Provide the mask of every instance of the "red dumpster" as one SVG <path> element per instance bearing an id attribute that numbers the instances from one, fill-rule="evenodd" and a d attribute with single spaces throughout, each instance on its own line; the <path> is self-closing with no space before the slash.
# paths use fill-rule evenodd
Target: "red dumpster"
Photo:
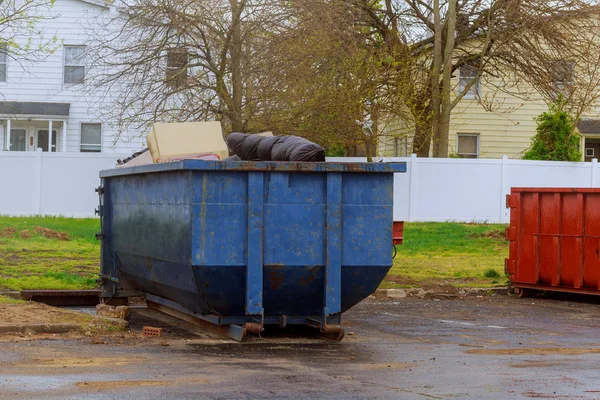
<path id="1" fill-rule="evenodd" d="M 403 243 L 403 239 L 404 221 L 394 221 L 393 224 L 393 245 L 400 245 Z"/>
<path id="2" fill-rule="evenodd" d="M 511 209 L 510 226 L 506 231 L 506 239 L 510 241 L 509 257 L 504 265 L 515 293 L 522 294 L 532 289 L 592 294 L 600 295 L 600 189 L 530 188 L 513 188 L 507 198 L 507 207 Z"/>

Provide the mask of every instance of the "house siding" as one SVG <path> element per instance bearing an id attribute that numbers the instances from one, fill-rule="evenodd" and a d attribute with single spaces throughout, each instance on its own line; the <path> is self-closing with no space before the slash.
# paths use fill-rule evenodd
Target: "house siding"
<path id="1" fill-rule="evenodd" d="M 145 147 L 142 132 L 130 131 L 122 134 L 122 139 L 113 144 L 117 130 L 112 127 L 110 122 L 103 119 L 100 111 L 111 102 L 112 98 L 101 98 L 93 95 L 94 91 L 87 85 L 63 85 L 63 67 L 64 45 L 90 45 L 93 39 L 93 32 L 98 32 L 102 29 L 110 29 L 114 24 L 107 23 L 115 17 L 109 9 L 78 0 L 56 0 L 54 6 L 47 11 L 49 19 L 41 21 L 38 26 L 43 32 L 42 39 L 47 40 L 55 36 L 58 40 L 56 50 L 40 62 L 26 62 L 24 66 L 16 60 L 10 59 L 8 63 L 6 83 L 0 83 L 0 92 L 3 101 L 70 103 L 70 111 L 67 126 L 67 152 L 80 152 L 80 124 L 90 122 L 102 123 L 103 138 L 102 152 L 130 152 Z M 5 128 L 0 129 L 0 144 L 5 143 Z M 62 151 L 62 138 L 57 143 L 58 151 Z M 89 71 L 89 66 L 86 70 L 86 76 Z"/>
<path id="2" fill-rule="evenodd" d="M 518 97 L 495 89 L 500 86 L 500 82 L 488 82 L 482 81 L 480 88 L 480 97 L 484 104 L 493 104 L 491 111 L 487 109 L 477 100 L 462 99 L 452 112 L 449 136 L 449 155 L 457 153 L 456 139 L 458 134 L 479 134 L 479 157 L 498 159 L 506 155 L 512 159 L 520 159 L 525 151 L 531 145 L 531 140 L 536 132 L 536 117 L 548 109 L 548 105 L 531 89 L 523 85 L 518 88 L 508 88 L 507 92 L 523 94 Z M 405 138 L 408 142 L 408 153 L 411 153 L 414 128 L 409 122 L 403 125 L 397 121 L 394 125 L 393 133 L 386 133 L 379 139 L 378 148 L 378 155 L 383 157 L 406 156 L 401 152 L 396 152 L 395 138 Z M 454 86 L 458 86 L 458 79 L 454 79 Z"/>
<path id="3" fill-rule="evenodd" d="M 492 89 L 501 82 L 491 82 L 496 85 L 486 84 L 485 80 L 481 83 L 480 95 L 483 103 L 492 104 L 492 111 L 488 110 L 476 100 L 462 100 L 453 111 L 451 122 L 449 138 L 449 154 L 457 153 L 456 140 L 458 133 L 470 133 L 479 134 L 479 158 L 500 158 L 505 155 L 511 158 L 521 158 L 525 150 L 530 146 L 531 140 L 536 132 L 536 117 L 548 109 L 547 104 L 543 101 L 530 89 L 525 87 L 515 88 L 510 88 L 511 92 L 520 91 L 524 98 L 519 97 Z"/>

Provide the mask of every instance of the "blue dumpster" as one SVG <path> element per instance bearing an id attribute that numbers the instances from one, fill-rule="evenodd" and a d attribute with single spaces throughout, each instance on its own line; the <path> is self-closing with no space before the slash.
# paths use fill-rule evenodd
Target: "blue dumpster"
<path id="1" fill-rule="evenodd" d="M 261 331 L 264 325 L 307 324 L 342 337 L 341 314 L 374 292 L 392 265 L 393 173 L 406 171 L 406 163 L 337 163 L 184 161 L 102 171 L 99 191 L 102 232 L 97 236 L 102 240 L 101 261 L 102 295 L 104 300 L 144 294 L 148 302 L 227 329 L 230 336 L 241 340 L 247 331 Z"/>

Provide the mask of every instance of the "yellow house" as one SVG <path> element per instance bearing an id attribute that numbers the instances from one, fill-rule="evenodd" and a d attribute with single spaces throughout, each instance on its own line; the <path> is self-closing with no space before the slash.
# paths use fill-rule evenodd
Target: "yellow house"
<path id="1" fill-rule="evenodd" d="M 453 111 L 451 121 L 449 143 L 449 155 L 467 158 L 500 158 L 505 155 L 511 158 L 518 159 L 522 157 L 536 131 L 535 117 L 548 110 L 548 105 L 539 94 L 525 84 L 499 90 L 500 82 L 489 81 L 483 76 L 481 81 L 472 87 Z M 387 129 L 379 141 L 379 156 L 390 157 L 401 157 L 411 155 L 412 131 L 411 127 L 396 124 Z M 582 137 L 580 147 L 584 160 L 589 162 L 593 158 L 600 158 L 600 119 L 594 119 L 595 115 L 587 115 L 580 121 L 578 128 Z M 460 69 L 455 78 L 455 91 L 461 91 L 472 76 L 469 70 Z"/>

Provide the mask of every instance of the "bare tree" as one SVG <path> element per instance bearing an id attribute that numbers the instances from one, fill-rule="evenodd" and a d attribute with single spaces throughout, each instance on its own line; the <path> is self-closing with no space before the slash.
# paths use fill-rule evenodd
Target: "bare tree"
<path id="1" fill-rule="evenodd" d="M 45 21 L 54 18 L 50 13 L 55 0 L 0 0 L 0 52 L 6 56 L 23 65 L 29 62 L 40 61 L 57 48 L 58 38 L 54 36 L 49 37 L 43 33 L 41 25 Z"/>
<path id="2" fill-rule="evenodd" d="M 221 121 L 224 130 L 247 131 L 251 120 L 261 100 L 256 98 L 257 93 L 254 89 L 264 73 L 260 68 L 265 39 L 284 18 L 283 9 L 268 1 L 238 0 L 133 0 L 109 26 L 96 34 L 89 52 L 92 64 L 90 81 L 95 90 L 100 90 L 102 95 L 109 97 L 118 92 L 120 96 L 107 103 L 111 105 L 104 114 L 117 122 L 122 130 L 132 127 L 139 129 L 155 121 L 191 121 L 216 119 Z"/>
<path id="3" fill-rule="evenodd" d="M 355 18 L 344 2 L 321 0 L 298 0 L 293 3 L 287 23 L 269 43 L 269 58 L 264 69 L 270 71 L 269 79 L 263 87 L 269 88 L 270 93 L 263 95 L 269 100 L 258 117 L 261 123 L 279 134 L 294 134 L 307 137 L 328 147 L 343 146 L 350 156 L 357 147 L 364 150 L 370 162 L 375 155 L 379 138 L 392 130 L 394 121 L 406 118 L 406 109 L 401 102 L 402 96 L 394 78 L 397 65 L 386 59 L 388 55 L 382 48 L 384 44 L 381 38 L 371 37 L 367 41 L 359 29 L 354 28 Z"/>
<path id="4" fill-rule="evenodd" d="M 157 120 L 170 121 L 220 119 L 224 130 L 256 131 L 270 129 L 282 134 L 300 134 L 323 144 L 362 145 L 371 159 L 379 138 L 392 120 L 402 120 L 414 127 L 413 152 L 428 157 L 433 142 L 433 156 L 447 157 L 451 114 L 464 96 L 483 80 L 493 83 L 499 92 L 513 90 L 517 81 L 530 86 L 549 99 L 556 96 L 555 78 L 551 72 L 559 60 L 576 60 L 592 72 L 578 75 L 583 83 L 562 85 L 582 111 L 596 93 L 594 79 L 600 82 L 600 75 L 593 70 L 597 63 L 582 61 L 582 55 L 595 51 L 589 35 L 580 34 L 582 20 L 598 11 L 584 0 L 410 0 L 298 0 L 291 2 L 248 0 L 133 0 L 109 28 L 99 33 L 90 52 L 93 63 L 90 75 L 93 86 L 107 96 L 120 93 L 107 110 L 107 116 L 119 122 L 122 129 L 132 126 L 139 128 Z M 455 78 L 459 71 L 467 71 L 457 88 Z M 485 109 L 491 110 L 495 104 L 479 98 Z"/>
<path id="5" fill-rule="evenodd" d="M 399 82 L 407 96 L 404 102 L 413 114 L 415 129 L 413 151 L 422 156 L 428 156 L 433 141 L 433 156 L 445 158 L 448 154 L 448 139 L 451 112 L 463 98 L 485 75 L 496 79 L 517 78 L 546 93 L 553 83 L 548 78 L 549 67 L 558 59 L 571 59 L 576 57 L 582 44 L 590 39 L 574 33 L 580 32 L 581 20 L 598 13 L 598 7 L 582 0 L 559 0 L 550 2 L 543 0 L 394 0 L 387 0 L 382 4 L 366 0 L 347 0 L 346 3 L 369 36 L 379 35 L 385 42 L 392 58 L 404 60 L 399 65 L 406 67 L 405 57 L 409 52 L 413 60 L 408 71 L 398 73 Z M 457 88 L 452 78 L 463 68 L 470 69 L 469 79 Z"/>

